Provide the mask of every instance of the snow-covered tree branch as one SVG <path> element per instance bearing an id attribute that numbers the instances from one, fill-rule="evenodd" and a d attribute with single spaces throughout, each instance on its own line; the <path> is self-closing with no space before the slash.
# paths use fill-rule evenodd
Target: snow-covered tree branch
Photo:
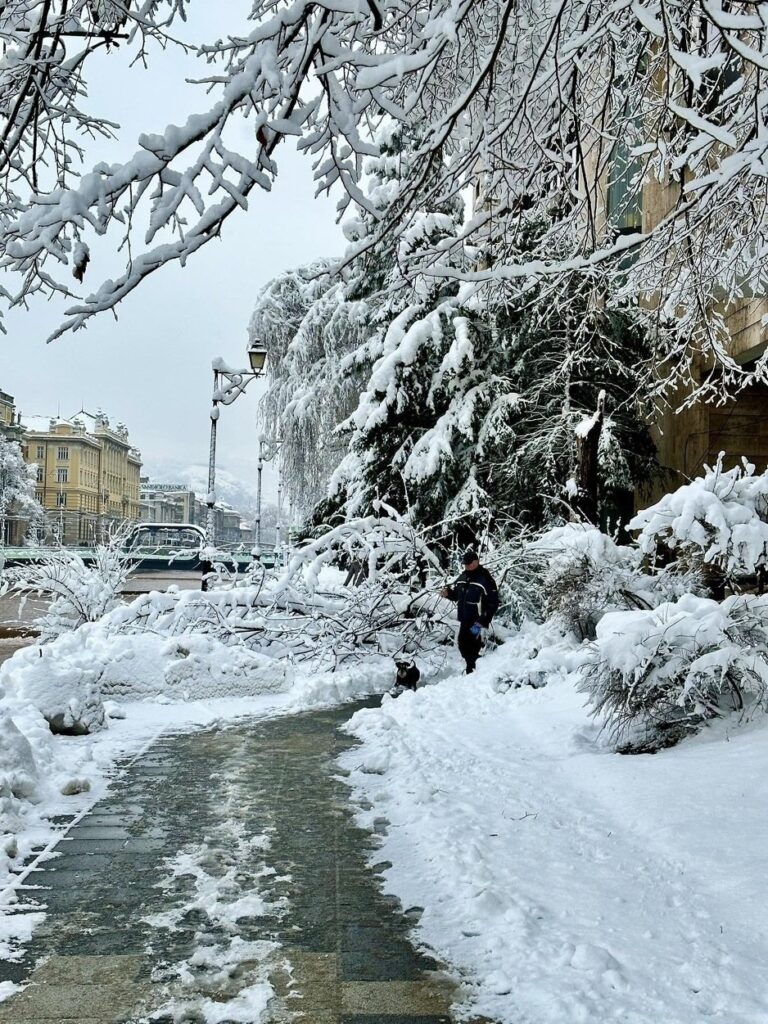
<path id="1" fill-rule="evenodd" d="M 134 158 L 76 175 L 82 144 L 73 130 L 111 136 L 114 125 L 86 111 L 88 56 L 119 41 L 144 59 L 157 59 L 155 44 L 174 45 L 170 31 L 193 0 L 148 0 L 140 4 L 31 1 L 4 7 L 0 22 L 6 52 L 0 76 L 5 121 L 0 203 L 1 266 L 20 282 L 5 301 L 22 301 L 34 290 L 71 292 L 70 274 L 98 278 L 99 266 L 87 267 L 89 238 L 105 234 L 115 220 L 144 235 L 143 247 L 134 243 L 123 274 L 73 301 L 62 329 L 80 328 L 97 312 L 112 308 L 152 273 L 170 261 L 184 261 L 215 236 L 256 188 L 269 189 L 277 169 L 278 141 L 290 134 L 313 158 L 318 189 L 339 189 L 341 210 L 353 200 L 377 225 L 358 243 L 361 251 L 412 232 L 424 208 L 438 209 L 471 188 L 478 199 L 467 221 L 426 241 L 410 271 L 464 283 L 463 299 L 488 289 L 512 289 L 600 266 L 613 283 L 607 298 L 639 299 L 668 363 L 658 386 L 690 376 L 694 355 L 702 353 L 725 370 L 726 387 L 740 376 L 725 344 L 723 314 L 728 304 L 765 291 L 766 17 L 761 5 L 677 0 L 562 0 L 558 3 L 451 0 L 404 5 L 398 0 L 254 1 L 242 33 L 195 47 L 205 71 L 199 82 L 211 95 L 182 124 L 142 134 Z M 385 116 L 418 133 L 418 143 L 385 209 L 370 200 L 361 185 L 365 157 L 377 154 L 376 127 Z M 518 245 L 522 212 L 539 216 L 548 226 L 530 251 Z M 237 142 L 232 128 L 246 118 L 252 124 L 251 146 Z M 641 199 L 653 194 L 655 216 L 640 210 Z M 445 259 L 451 251 L 474 252 L 474 260 Z"/>
<path id="2" fill-rule="evenodd" d="M 35 482 L 36 467 L 25 464 L 19 442 L 0 436 L 0 548 L 5 544 L 9 521 L 12 517 L 20 519 L 26 524 L 42 517 L 43 510 L 35 498 Z"/>

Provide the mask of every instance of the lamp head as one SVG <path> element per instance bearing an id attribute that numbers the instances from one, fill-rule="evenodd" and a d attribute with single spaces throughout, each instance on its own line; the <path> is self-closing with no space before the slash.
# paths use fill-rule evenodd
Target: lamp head
<path id="1" fill-rule="evenodd" d="M 251 369 L 254 373 L 263 373 L 267 358 L 267 350 L 260 342 L 254 342 L 249 345 L 247 352 Z"/>

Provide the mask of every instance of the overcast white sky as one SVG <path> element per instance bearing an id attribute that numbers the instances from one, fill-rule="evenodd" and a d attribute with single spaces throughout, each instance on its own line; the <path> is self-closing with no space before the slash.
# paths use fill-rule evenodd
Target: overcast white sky
<path id="1" fill-rule="evenodd" d="M 221 356 L 231 365 L 245 364 L 246 328 L 257 292 L 277 272 L 321 256 L 343 252 L 344 240 L 334 221 L 334 201 L 313 198 L 311 162 L 286 147 L 278 155 L 280 174 L 272 194 L 253 192 L 249 213 L 231 218 L 220 241 L 211 242 L 183 269 L 175 265 L 158 272 L 118 307 L 119 320 L 105 313 L 86 330 L 46 345 L 45 339 L 58 322 L 65 303 L 42 303 L 6 316 L 7 335 L 0 337 L 0 388 L 13 394 L 22 413 L 71 415 L 83 406 L 91 412 L 101 407 L 113 421 L 124 421 L 149 468 L 207 462 L 212 357 Z M 125 55 L 100 59 L 98 74 L 91 73 L 91 94 L 105 113 L 122 125 L 120 142 L 92 149 L 88 165 L 103 159 L 113 162 L 134 152 L 141 131 L 159 131 L 209 104 L 203 91 L 182 81 L 192 65 L 177 52 L 157 54 L 149 73 L 140 67 L 130 69 Z M 247 480 L 255 478 L 255 410 L 258 384 L 223 412 L 219 425 L 219 464 Z M 230 28 L 246 26 L 240 14 L 250 6 L 245 0 L 200 3 L 192 6 L 195 17 L 184 31 L 185 38 L 202 41 L 219 38 Z M 95 253 L 84 284 L 89 292 L 123 266 Z"/>

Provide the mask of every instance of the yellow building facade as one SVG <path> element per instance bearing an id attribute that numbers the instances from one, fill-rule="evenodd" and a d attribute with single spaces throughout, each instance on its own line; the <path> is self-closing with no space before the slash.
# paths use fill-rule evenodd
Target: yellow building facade
<path id="1" fill-rule="evenodd" d="M 69 420 L 51 419 L 46 424 L 38 418 L 21 421 L 25 427 L 24 452 L 26 461 L 37 465 L 36 498 L 45 510 L 50 529 L 65 545 L 88 545 L 102 539 L 107 533 L 124 524 L 139 521 L 141 455 L 130 443 L 127 429 L 121 424 L 112 427 L 106 415 L 81 413 Z"/>

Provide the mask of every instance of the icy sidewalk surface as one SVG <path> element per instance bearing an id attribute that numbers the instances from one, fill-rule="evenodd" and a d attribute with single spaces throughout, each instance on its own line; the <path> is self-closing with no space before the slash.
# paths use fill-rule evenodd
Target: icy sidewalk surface
<path id="1" fill-rule="evenodd" d="M 354 826 L 335 758 L 352 743 L 336 729 L 351 714 L 348 707 L 160 739 L 60 845 L 57 857 L 28 879 L 32 887 L 22 891 L 26 911 L 48 907 L 48 916 L 18 961 L 0 964 L 0 981 L 28 985 L 0 1004 L 0 1021 L 29 1024 L 132 1022 L 294 1022 L 298 1024 L 447 1024 L 457 988 L 441 972 L 437 963 L 412 948 L 407 936 L 417 912 L 380 895 L 376 873 L 368 867 L 378 840 Z"/>

